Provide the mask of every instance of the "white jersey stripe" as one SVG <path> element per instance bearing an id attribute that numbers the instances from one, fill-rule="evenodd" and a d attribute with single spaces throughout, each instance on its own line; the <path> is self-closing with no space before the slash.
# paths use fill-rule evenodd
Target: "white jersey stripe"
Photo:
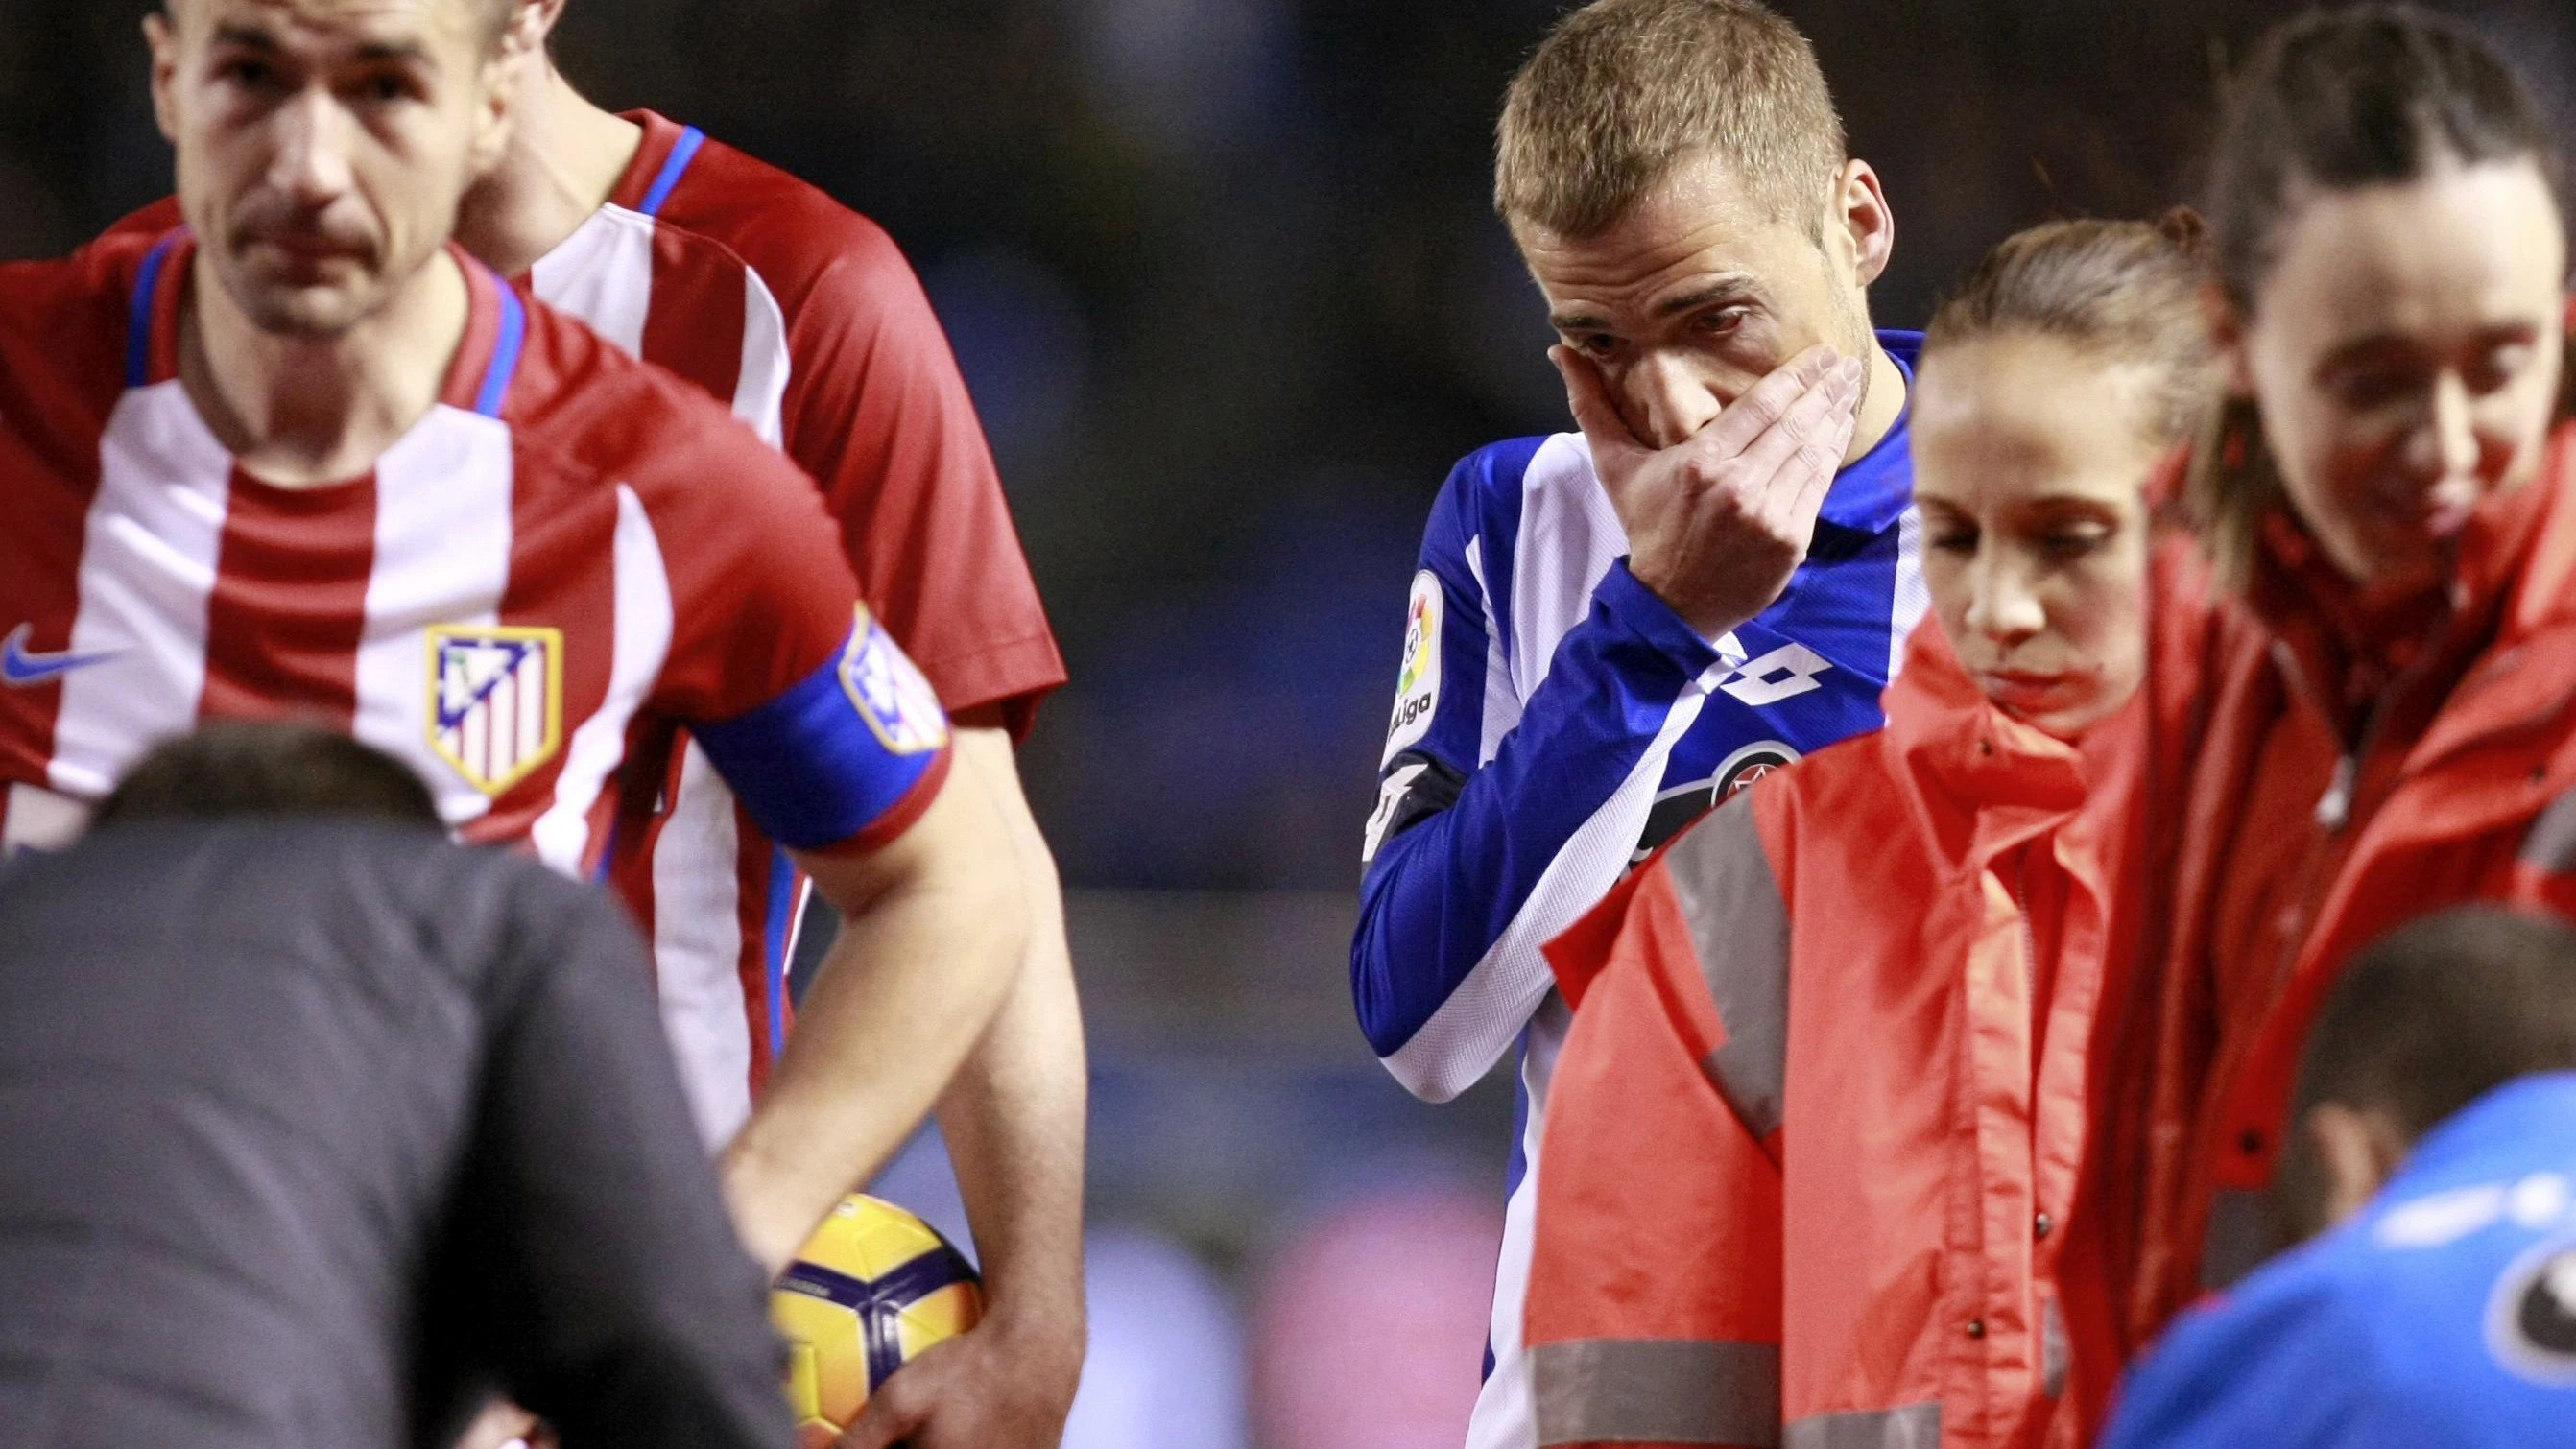
<path id="1" fill-rule="evenodd" d="M 590 843 L 589 809 L 624 756 L 626 731 L 663 668 L 673 643 L 675 624 L 673 597 L 659 541 L 642 503 L 629 485 L 617 487 L 618 517 L 613 544 L 614 653 L 609 684 L 601 706 L 574 730 L 556 785 L 554 803 L 530 830 L 538 858 L 565 874 L 579 874 Z"/>
<path id="2" fill-rule="evenodd" d="M 1513 692 L 1501 629 L 1483 559 L 1483 540 L 1481 536 L 1469 540 L 1465 553 L 1466 562 L 1478 586 L 1487 644 L 1487 660 L 1478 762 L 1479 769 L 1493 762 L 1503 739 L 1518 725 L 1522 711 L 1519 697 Z"/>
<path id="3" fill-rule="evenodd" d="M 68 647 L 73 654 L 105 656 L 65 677 L 49 774 L 54 790 L 93 800 L 108 792 L 134 760 L 157 742 L 192 730 L 204 686 L 207 620 L 229 500 L 233 460 L 203 423 L 178 381 L 125 393 L 101 438 L 101 479 L 88 516 L 78 580 L 79 605 Z"/>
<path id="4" fill-rule="evenodd" d="M 1910 637 L 1930 608 L 1928 586 L 1922 570 L 1923 525 L 1919 511 L 1909 504 L 1898 520 L 1898 543 L 1893 590 L 1888 677 L 1892 682 L 1901 672 Z"/>
<path id="5" fill-rule="evenodd" d="M 734 413 L 773 447 L 783 448 L 783 404 L 792 369 L 782 308 L 757 271 L 745 267 L 746 318 L 738 380 L 734 400 Z"/>
<path id="6" fill-rule="evenodd" d="M 679 779 L 652 858 L 653 940 L 659 1007 L 702 1138 L 712 1150 L 727 1142 L 749 1117 L 751 1050 L 746 1002 L 740 972 L 738 837 L 733 795 L 693 740 L 686 747 Z"/>
<path id="7" fill-rule="evenodd" d="M 1548 439 L 1533 455 L 1524 476 L 1519 535 L 1513 542 L 1509 617 L 1512 631 L 1511 682 L 1518 699 L 1526 700 L 1544 682 L 1559 644 L 1590 612 L 1593 592 L 1613 561 L 1629 551 L 1628 539 L 1606 491 L 1594 478 L 1588 445 L 1580 434 L 1558 434 Z"/>
<path id="8" fill-rule="evenodd" d="M 442 816 L 453 829 L 488 814 L 490 798 L 437 755 L 430 745 L 430 664 L 422 631 L 437 625 L 476 627 L 494 625 L 507 583 L 512 539 L 514 456 L 509 428 L 496 420 L 444 405 L 390 449 L 378 463 L 375 558 L 366 598 L 366 623 L 356 662 L 356 738 L 407 763 L 430 784 Z"/>
<path id="9" fill-rule="evenodd" d="M 1482 1385 L 1470 1422 L 1465 1449 L 1529 1449 L 1534 1441 L 1534 1404 L 1524 1340 L 1524 1317 L 1533 1253 L 1545 1092 L 1571 1016 L 1561 997 L 1551 995 L 1534 1019 L 1530 1049 L 1520 1069 L 1528 1106 L 1521 1147 L 1525 1173 L 1507 1201 L 1488 1342 L 1494 1357 L 1493 1370 Z"/>
<path id="10" fill-rule="evenodd" d="M 535 264 L 529 276 L 536 295 L 550 305 L 579 317 L 630 356 L 641 357 L 652 292 L 654 220 L 640 213 L 611 205 L 602 207 L 571 236 Z"/>

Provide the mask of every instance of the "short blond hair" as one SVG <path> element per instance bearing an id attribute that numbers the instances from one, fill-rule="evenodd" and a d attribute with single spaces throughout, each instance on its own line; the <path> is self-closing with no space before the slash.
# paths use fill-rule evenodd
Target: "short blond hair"
<path id="1" fill-rule="evenodd" d="M 1848 157 L 1845 133 L 1811 46 L 1794 25 L 1756 0 L 1597 0 L 1565 16 L 1514 78 L 1498 125 L 1495 205 L 1505 220 L 1573 238 L 1595 237 L 1616 224 L 1680 162 L 1703 152 L 1719 157 L 1750 193 L 1780 215 L 1820 223 L 1826 186 Z"/>

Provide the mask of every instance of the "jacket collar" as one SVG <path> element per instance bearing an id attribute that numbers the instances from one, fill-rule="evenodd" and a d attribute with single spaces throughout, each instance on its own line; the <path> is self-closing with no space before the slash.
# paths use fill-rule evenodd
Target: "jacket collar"
<path id="1" fill-rule="evenodd" d="M 2004 713 L 1989 701 L 1957 659 L 1935 619 L 1926 618 L 1910 639 L 1904 668 L 1882 697 L 1888 720 L 1883 741 L 1913 810 L 1944 857 L 1961 867 L 1978 866 L 2060 824 L 2084 805 L 2088 792 L 2084 752 Z"/>
<path id="2" fill-rule="evenodd" d="M 2576 423 L 2562 424 L 2549 440 L 2540 471 L 2528 484 L 2489 501 L 2464 533 L 2452 601 L 2441 633 L 2430 642 L 2436 655 L 2418 662 L 2419 683 L 2432 694 L 2414 706 L 2437 710 L 2404 765 L 2410 775 L 2499 736 L 2519 734 L 2557 716 L 2576 700 L 2576 621 Z M 2294 589 L 2279 589 L 2250 601 L 2277 647 L 2285 653 L 2313 707 L 2323 708 L 2334 657 L 2326 651 L 2329 627 L 2315 600 Z M 2552 769 L 2552 785 L 2576 767 L 2572 760 Z"/>

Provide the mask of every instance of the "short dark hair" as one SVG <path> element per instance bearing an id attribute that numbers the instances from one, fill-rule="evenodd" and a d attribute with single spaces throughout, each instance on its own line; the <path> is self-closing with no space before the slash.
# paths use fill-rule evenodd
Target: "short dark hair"
<path id="1" fill-rule="evenodd" d="M 2576 1069 L 2576 933 L 2560 922 L 2489 905 L 2458 907 L 2388 932 L 2357 956 L 2335 988 L 2310 1032 L 2294 1101 L 2288 1145 L 2273 1192 L 2272 1209 L 2291 1240 L 2312 1236 L 2328 1227 L 2324 1173 L 2304 1125 L 2315 1108 L 2330 1103 L 2385 1118 L 2411 1143 L 2485 1094 L 2522 1075 Z"/>
<path id="2" fill-rule="evenodd" d="M 332 731 L 301 724 L 218 720 L 151 750 L 95 811 L 92 824 L 101 827 L 151 820 L 263 815 L 331 815 L 377 817 L 435 828 L 443 825 L 430 791 L 412 770 L 386 754 Z"/>
<path id="3" fill-rule="evenodd" d="M 2411 1140 L 2504 1082 L 2531 1073 L 2576 1069 L 2576 932 L 2557 921 L 2495 906 L 2463 906 L 2421 919 L 2382 937 L 2356 957 L 2326 1003 L 2308 1039 L 2296 1100 L 2300 1114 L 2327 1101 L 2386 1115 Z"/>

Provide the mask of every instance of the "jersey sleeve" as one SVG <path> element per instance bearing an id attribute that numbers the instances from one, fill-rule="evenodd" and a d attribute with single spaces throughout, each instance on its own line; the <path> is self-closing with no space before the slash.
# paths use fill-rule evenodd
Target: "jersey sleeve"
<path id="1" fill-rule="evenodd" d="M 1492 585 L 1515 540 L 1479 503 L 1498 494 L 1515 501 L 1535 443 L 1479 452 L 1455 469 L 1433 511 L 1409 603 L 1398 695 L 1380 775 L 1380 794 L 1365 834 L 1361 915 L 1350 958 L 1353 998 L 1363 1031 L 1385 1065 L 1413 1093 L 1447 1101 L 1484 1076 L 1513 1044 L 1551 985 L 1541 945 L 1596 902 L 1629 866 L 1673 744 L 1695 716 L 1719 653 L 1618 562 L 1595 590 L 1589 614 L 1557 646 L 1544 680 L 1524 698 L 1509 677 L 1507 625 Z"/>
<path id="2" fill-rule="evenodd" d="M 950 757 L 950 728 L 935 690 L 859 597 L 811 486 L 785 461 L 728 420 L 726 430 L 746 445 L 724 453 L 730 483 L 669 489 L 654 523 L 663 536 L 684 541 L 663 551 L 677 618 L 658 703 L 663 713 L 683 721 L 764 832 L 790 848 L 828 853 L 867 851 L 892 841 L 926 810 L 944 781 Z"/>
<path id="3" fill-rule="evenodd" d="M 1015 738 L 1025 737 L 1041 697 L 1065 681 L 1065 669 L 1013 523 L 991 455 L 952 350 L 915 275 L 890 238 L 872 224 L 848 217 L 841 251 L 796 305 L 789 324 L 794 373 L 783 405 L 786 449 L 821 484 L 864 595 L 953 712 L 996 705 Z"/>

